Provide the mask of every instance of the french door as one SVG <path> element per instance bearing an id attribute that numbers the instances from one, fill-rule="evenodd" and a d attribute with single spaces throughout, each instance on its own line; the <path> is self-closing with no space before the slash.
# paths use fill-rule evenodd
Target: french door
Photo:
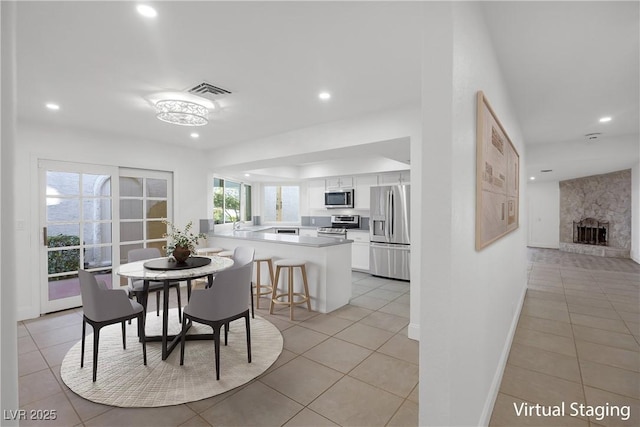
<path id="1" fill-rule="evenodd" d="M 118 175 L 118 168 L 108 166 L 40 160 L 39 167 L 42 236 L 41 313 L 61 310 L 81 305 L 78 270 L 83 269 L 93 272 L 111 288 L 114 253 L 114 237 L 118 231 L 119 225 L 114 219 L 114 200 L 117 204 L 117 188 L 113 185 Z"/>

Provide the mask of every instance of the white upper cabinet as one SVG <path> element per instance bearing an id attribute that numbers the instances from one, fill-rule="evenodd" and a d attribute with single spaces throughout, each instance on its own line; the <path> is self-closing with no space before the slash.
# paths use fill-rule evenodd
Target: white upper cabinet
<path id="1" fill-rule="evenodd" d="M 402 171 L 387 173 L 382 174 L 378 175 L 378 184 L 381 185 L 406 184 L 410 184 L 410 170 L 405 170 L 407 171 Z"/>
<path id="2" fill-rule="evenodd" d="M 307 192 L 309 209 L 324 209 L 324 200 L 325 184 L 325 180 L 312 180 L 308 182 Z"/>
<path id="3" fill-rule="evenodd" d="M 334 177 L 326 179 L 326 188 L 327 190 L 347 188 L 354 188 L 353 177 L 349 176 L 342 176 L 340 177 Z"/>
<path id="4" fill-rule="evenodd" d="M 356 209 L 370 209 L 370 186 L 376 186 L 378 182 L 377 175 L 363 175 L 361 176 L 356 176 L 355 179 L 355 205 L 354 205 Z"/>

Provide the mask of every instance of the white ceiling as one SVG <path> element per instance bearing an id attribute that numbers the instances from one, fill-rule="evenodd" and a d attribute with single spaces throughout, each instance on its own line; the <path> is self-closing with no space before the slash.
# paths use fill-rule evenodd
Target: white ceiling
<path id="1" fill-rule="evenodd" d="M 245 141 L 295 129 L 407 105 L 420 104 L 422 30 L 419 2 L 155 2 L 158 16 L 150 20 L 137 15 L 134 2 L 19 2 L 17 6 L 18 120 L 42 123 L 206 148 Z M 603 132 L 599 145 L 614 137 L 637 147 L 639 126 L 639 51 L 638 2 L 485 2 L 484 7 L 496 50 L 527 145 L 535 149 L 544 164 L 544 149 L 583 142 L 585 133 Z M 196 129 L 201 135 L 197 141 L 188 136 L 194 129 L 170 125 L 157 120 L 148 98 L 160 91 L 185 91 L 203 80 L 233 92 L 215 102 L 222 108 L 212 114 L 210 124 Z M 326 89 L 334 95 L 329 102 L 318 101 L 317 94 Z M 62 108 L 55 113 L 44 108 L 46 102 L 58 102 Z M 303 163 L 306 159 L 283 159 L 283 164 Z M 603 125 L 597 120 L 607 114 L 614 119 Z M 540 165 L 527 165 L 534 172 Z"/>

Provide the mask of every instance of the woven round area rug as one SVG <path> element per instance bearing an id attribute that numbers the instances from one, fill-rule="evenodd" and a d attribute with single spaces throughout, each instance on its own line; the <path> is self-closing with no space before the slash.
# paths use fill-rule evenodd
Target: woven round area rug
<path id="1" fill-rule="evenodd" d="M 283 347 L 283 337 L 275 326 L 257 315 L 251 322 L 251 338 L 252 362 L 248 364 L 244 318 L 231 323 L 227 346 L 224 346 L 224 332 L 220 348 L 220 380 L 216 380 L 213 340 L 186 341 L 184 366 L 180 366 L 180 345 L 178 345 L 164 362 L 161 357 L 161 342 L 147 342 L 147 366 L 143 364 L 142 347 L 138 340 L 136 319 L 127 325 L 126 351 L 122 347 L 122 336 L 120 323 L 101 328 L 98 358 L 97 381 L 92 381 L 92 365 L 93 339 L 91 334 L 87 335 L 85 345 L 84 367 L 80 369 L 81 341 L 74 345 L 65 356 L 60 369 L 62 380 L 73 392 L 90 401 L 118 407 L 154 407 L 175 405 L 207 398 L 220 394 L 246 383 L 266 371 L 280 355 Z M 162 327 L 161 318 L 154 312 L 146 316 L 146 335 L 160 335 Z M 169 315 L 169 334 L 177 334 L 182 326 L 177 321 L 177 309 L 171 309 Z M 211 327 L 194 322 L 188 334 L 211 334 Z M 92 330 L 89 324 L 87 330 Z"/>

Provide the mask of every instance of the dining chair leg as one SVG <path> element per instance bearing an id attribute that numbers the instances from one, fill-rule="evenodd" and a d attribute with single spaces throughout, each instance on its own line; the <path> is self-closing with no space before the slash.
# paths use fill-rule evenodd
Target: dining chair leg
<path id="1" fill-rule="evenodd" d="M 83 316 L 82 338 L 81 345 L 81 368 L 83 367 L 84 359 L 85 346 L 86 328 L 86 320 Z"/>
<path id="2" fill-rule="evenodd" d="M 121 323 L 122 327 L 122 337 L 123 349 L 127 350 L 126 349 L 126 321 L 122 321 Z"/>
<path id="3" fill-rule="evenodd" d="M 182 323 L 181 344 L 180 355 L 180 365 L 182 366 L 184 363 L 184 355 L 186 339 L 186 332 L 187 318 L 185 315 L 185 319 Z"/>
<path id="4" fill-rule="evenodd" d="M 221 325 L 218 324 L 213 327 L 214 343 L 215 359 L 216 379 L 219 380 L 220 378 L 219 370 L 220 368 L 220 329 Z"/>
<path id="5" fill-rule="evenodd" d="M 251 353 L 251 341 L 250 326 L 250 322 L 248 314 L 248 312 L 245 318 L 246 333 L 247 341 L 248 362 L 249 363 L 251 363 L 252 358 Z"/>
<path id="6" fill-rule="evenodd" d="M 255 318 L 254 309 L 254 299 L 253 286 L 252 282 L 249 282 L 250 291 L 251 295 L 251 312 L 252 318 Z M 259 289 L 257 289 L 258 294 L 259 296 Z M 259 263 L 258 264 L 259 266 Z"/>
<path id="7" fill-rule="evenodd" d="M 143 362 L 146 367 L 147 364 L 146 341 L 146 339 L 144 331 L 144 321 L 145 321 L 144 317 L 144 312 L 143 312 L 139 315 L 138 322 L 139 330 L 139 334 L 141 338 L 143 350 Z"/>
<path id="8" fill-rule="evenodd" d="M 98 352 L 99 340 L 100 327 L 96 328 L 94 327 L 93 352 L 93 382 L 95 382 L 97 377 Z"/>
<path id="9" fill-rule="evenodd" d="M 157 316 L 159 316 L 160 297 L 160 291 L 157 291 L 156 294 L 156 300 L 157 312 Z"/>

